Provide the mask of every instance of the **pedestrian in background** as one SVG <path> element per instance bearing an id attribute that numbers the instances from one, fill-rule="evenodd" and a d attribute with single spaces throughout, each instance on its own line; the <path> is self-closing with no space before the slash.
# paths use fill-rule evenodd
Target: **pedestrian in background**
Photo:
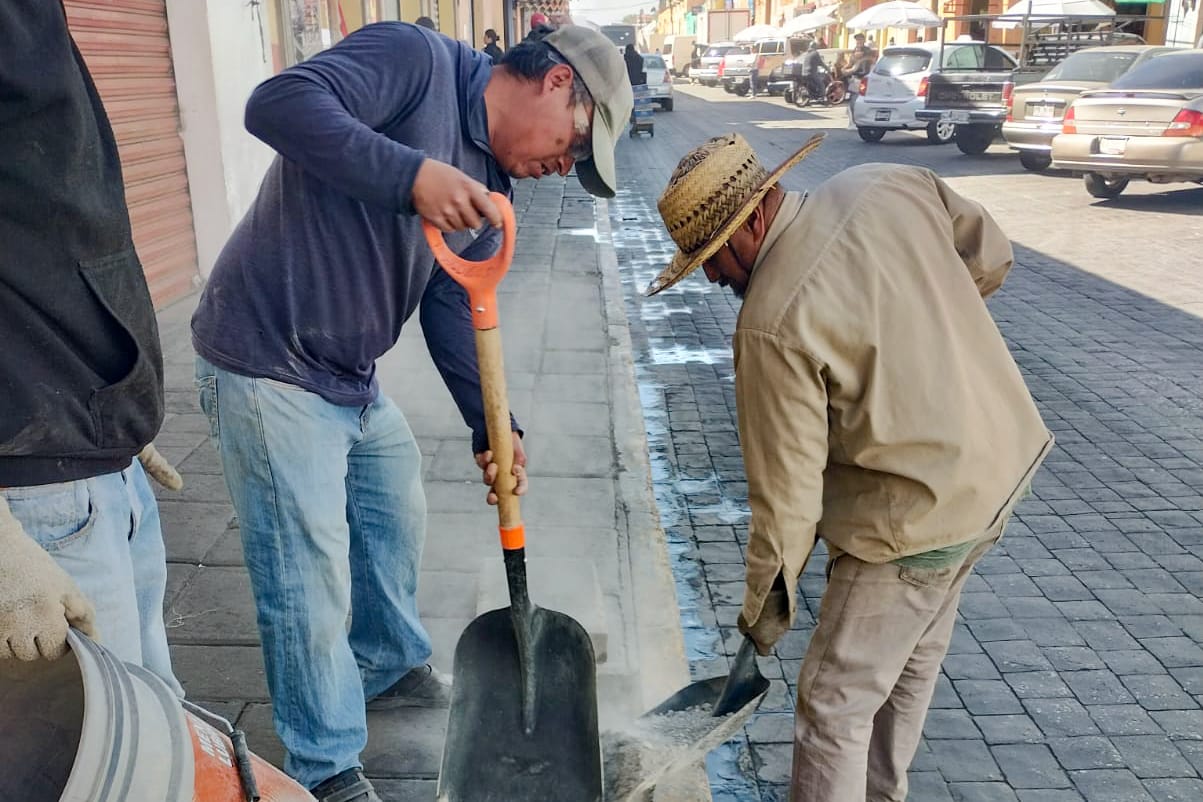
<path id="1" fill-rule="evenodd" d="M 976 562 L 1001 538 L 1006 522 L 1053 442 L 983 299 L 999 289 L 1014 259 L 1009 239 L 981 206 L 958 195 L 930 170 L 869 163 L 843 171 L 807 193 L 782 191 L 777 182 L 822 141 L 818 135 L 773 171 L 765 170 L 741 135 L 714 138 L 681 159 L 658 206 L 679 252 L 647 291 L 659 293 L 701 266 L 708 278 L 743 299 L 733 340 L 738 423 L 751 511 L 746 557 L 746 590 L 737 625 L 764 656 L 789 628 L 797 611 L 797 583 L 818 537 L 828 544 L 827 587 L 798 679 L 791 792 L 793 802 L 907 799 L 907 776 L 953 627 L 962 588 Z"/>
<path id="2" fill-rule="evenodd" d="M 496 64 L 504 54 L 504 50 L 498 45 L 499 37 L 495 30 L 490 28 L 484 32 L 484 38 L 486 43 L 482 50 L 485 54 L 489 56 L 493 64 Z"/>
<path id="3" fill-rule="evenodd" d="M 145 277 L 133 244 L 117 143 L 91 76 L 70 35 L 62 4 L 45 0 L 13 0 L 0 5 L 0 28 L 6 35 L 0 54 L 0 289 L 0 613 L 0 659 L 54 659 L 65 651 L 68 625 L 98 636 L 116 658 L 151 670 L 182 696 L 171 668 L 162 610 L 166 578 L 165 552 L 157 504 L 142 466 L 135 458 L 157 433 L 164 415 L 163 367 L 156 319 Z"/>
<path id="4" fill-rule="evenodd" d="M 421 230 L 423 217 L 445 232 L 451 249 L 469 259 L 483 259 L 499 247 L 501 216 L 489 192 L 510 193 L 510 179 L 575 172 L 586 191 L 610 198 L 616 187 L 613 149 L 633 104 L 622 61 L 609 39 L 585 27 L 568 26 L 515 45 L 494 68 L 484 53 L 418 26 L 384 21 L 363 27 L 329 49 L 259 85 L 246 106 L 247 129 L 279 152 L 255 200 L 217 260 L 192 321 L 199 393 L 238 517 L 255 600 L 276 729 L 287 751 L 285 769 L 323 802 L 379 802 L 360 761 L 367 737 L 365 708 L 436 707 L 448 704 L 448 679 L 430 665 L 431 642 L 418 613 L 416 594 L 426 519 L 421 452 L 400 409 L 378 390 L 374 361 L 394 345 L 403 326 L 418 309 L 429 352 L 471 432 L 471 451 L 489 486 L 497 479 L 487 439 L 470 310 L 464 291 L 436 265 Z M 526 491 L 525 455 L 514 423 L 516 494 Z"/>
<path id="5" fill-rule="evenodd" d="M 428 16 L 420 16 L 414 21 L 416 25 L 432 30 L 437 30 L 437 27 L 432 19 Z"/>
<path id="6" fill-rule="evenodd" d="M 849 60 L 850 66 L 848 73 L 847 86 L 850 96 L 848 108 L 848 129 L 855 129 L 854 108 L 860 94 L 861 84 L 861 79 L 867 76 L 871 70 L 875 59 L 875 54 L 872 48 L 866 43 L 864 34 L 858 32 L 854 37 L 854 43 Z"/>
<path id="7" fill-rule="evenodd" d="M 647 78 L 644 66 L 643 58 L 638 52 L 633 44 L 627 44 L 624 48 L 624 54 L 623 56 L 629 82 L 631 86 L 638 86 L 647 84 Z"/>
<path id="8" fill-rule="evenodd" d="M 530 29 L 527 35 L 526 39 L 536 39 L 549 33 L 554 27 L 546 15 L 540 12 L 536 12 L 531 15 L 529 22 Z"/>

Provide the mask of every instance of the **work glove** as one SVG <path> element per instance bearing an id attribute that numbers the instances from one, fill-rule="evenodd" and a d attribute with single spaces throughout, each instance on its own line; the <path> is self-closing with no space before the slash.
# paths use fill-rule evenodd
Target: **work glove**
<path id="1" fill-rule="evenodd" d="M 762 656 L 769 655 L 774 645 L 790 628 L 789 596 L 779 575 L 776 582 L 766 597 L 758 618 L 753 622 L 748 622 L 745 613 L 741 612 L 737 621 L 740 632 L 747 636 L 755 643 L 758 653 Z"/>
<path id="2" fill-rule="evenodd" d="M 179 473 L 171 464 L 156 448 L 152 442 L 145 446 L 137 456 L 145 472 L 167 490 L 177 491 L 183 488 L 183 480 Z"/>
<path id="3" fill-rule="evenodd" d="M 20 523 L 12 514 L 5 499 L 0 495 L 0 659 L 15 658 L 26 662 L 40 658 L 54 660 L 66 652 L 68 627 L 73 626 L 89 636 L 94 636 L 94 611 L 91 604 L 68 575 L 24 530 Z"/>

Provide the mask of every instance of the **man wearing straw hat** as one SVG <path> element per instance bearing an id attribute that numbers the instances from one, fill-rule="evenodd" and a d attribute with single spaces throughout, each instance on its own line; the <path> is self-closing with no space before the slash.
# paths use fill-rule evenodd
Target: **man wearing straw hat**
<path id="1" fill-rule="evenodd" d="M 714 138 L 682 158 L 658 207 L 679 252 L 647 291 L 659 293 L 701 266 L 709 279 L 744 299 L 734 335 L 737 407 L 751 512 L 745 597 L 738 626 L 766 655 L 795 618 L 797 580 L 819 536 L 829 550 L 827 590 L 798 682 L 791 798 L 798 801 L 904 800 L 909 767 L 953 627 L 960 592 L 973 566 L 994 544 L 1053 442 L 982 299 L 999 289 L 1014 258 L 1008 239 L 981 206 L 954 193 L 936 174 L 921 168 L 870 163 L 847 170 L 806 193 L 782 191 L 776 182 L 821 143 L 815 136 L 774 171 L 766 171 L 741 135 Z"/>

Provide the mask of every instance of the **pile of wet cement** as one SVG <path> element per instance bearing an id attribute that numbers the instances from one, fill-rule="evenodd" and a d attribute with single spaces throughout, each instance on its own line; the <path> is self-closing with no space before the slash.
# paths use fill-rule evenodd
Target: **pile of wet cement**
<path id="1" fill-rule="evenodd" d="M 700 705 L 683 710 L 639 718 L 623 729 L 607 731 L 602 735 L 603 761 L 607 802 L 643 802 L 652 798 L 651 793 L 663 778 L 704 758 L 707 751 L 717 745 L 709 739 L 728 717 L 717 719 L 711 715 L 711 705 Z"/>

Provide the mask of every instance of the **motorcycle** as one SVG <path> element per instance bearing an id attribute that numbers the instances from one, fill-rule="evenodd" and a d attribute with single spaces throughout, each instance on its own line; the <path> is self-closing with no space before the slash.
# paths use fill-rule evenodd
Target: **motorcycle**
<path id="1" fill-rule="evenodd" d="M 796 77 L 786 89 L 784 95 L 785 101 L 803 107 L 815 103 L 831 106 L 838 105 L 844 101 L 847 96 L 847 87 L 845 82 L 833 76 L 827 68 L 820 66 L 818 74 L 811 79 L 820 93 L 817 97 L 812 95 L 811 82 L 805 77 Z"/>

